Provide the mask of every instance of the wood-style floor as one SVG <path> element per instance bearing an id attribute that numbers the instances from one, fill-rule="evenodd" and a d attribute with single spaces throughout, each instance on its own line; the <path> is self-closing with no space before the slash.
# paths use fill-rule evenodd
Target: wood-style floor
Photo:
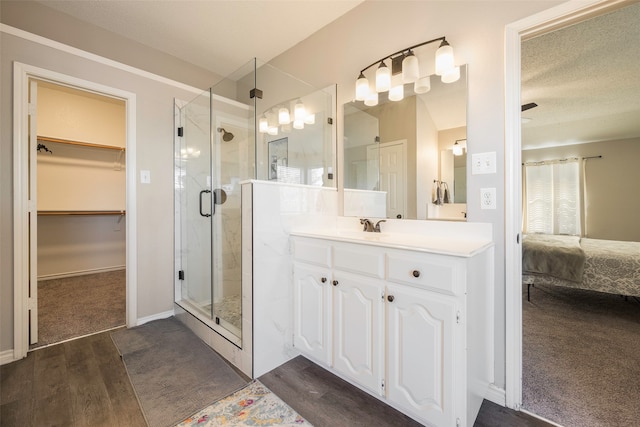
<path id="1" fill-rule="evenodd" d="M 30 352 L 27 358 L 0 367 L 0 423 L 3 427 L 18 426 L 110 426 L 142 427 L 146 424 L 122 362 L 108 332 L 102 333 Z M 416 422 L 305 359 L 298 357 L 259 378 L 263 383 L 316 427 L 367 426 L 420 426 Z M 475 425 L 480 427 L 523 426 L 545 427 L 550 425 L 532 417 L 485 401 Z"/>
<path id="2" fill-rule="evenodd" d="M 124 366 L 108 332 L 106 332 L 30 352 L 26 358 L 0 367 L 0 425 L 4 427 L 17 426 L 109 426 L 144 427 L 146 424 Z"/>

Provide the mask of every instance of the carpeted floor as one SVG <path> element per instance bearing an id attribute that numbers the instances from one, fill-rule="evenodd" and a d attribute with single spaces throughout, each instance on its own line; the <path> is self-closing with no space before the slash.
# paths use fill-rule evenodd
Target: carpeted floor
<path id="1" fill-rule="evenodd" d="M 216 353 L 180 322 L 173 318 L 153 321 L 134 328 L 118 330 L 110 334 L 123 360 L 146 419 L 150 427 L 161 427 L 174 426 L 196 412 L 246 385 L 249 381 L 239 374 Z"/>
<path id="2" fill-rule="evenodd" d="M 126 321 L 126 269 L 114 271 L 57 279 L 38 281 L 38 342 L 30 347 L 35 348 L 77 337 L 106 330 L 125 325 Z"/>
<path id="3" fill-rule="evenodd" d="M 626 300 L 620 296 L 576 289 L 538 285 L 531 289 L 531 302 L 526 301 L 526 284 L 523 290 L 523 408 L 567 427 L 601 427 L 638 425 L 640 416 L 640 303 L 632 298 Z"/>

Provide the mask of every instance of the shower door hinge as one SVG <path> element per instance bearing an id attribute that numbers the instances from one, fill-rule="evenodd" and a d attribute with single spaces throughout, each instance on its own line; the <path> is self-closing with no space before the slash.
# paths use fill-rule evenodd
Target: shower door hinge
<path id="1" fill-rule="evenodd" d="M 178 273 L 178 279 L 180 280 L 184 280 L 185 276 L 183 269 L 182 271 L 181 269 Z"/>
<path id="2" fill-rule="evenodd" d="M 184 133 L 184 128 L 182 127 L 178 127 L 177 129 L 177 133 L 178 137 L 183 137 Z"/>
<path id="3" fill-rule="evenodd" d="M 327 118 L 327 122 L 329 125 L 333 125 L 333 118 L 329 117 Z"/>
<path id="4" fill-rule="evenodd" d="M 259 89 L 255 88 L 254 88 L 250 90 L 250 98 L 252 99 L 257 97 L 258 99 L 262 99 L 263 97 L 263 91 Z"/>

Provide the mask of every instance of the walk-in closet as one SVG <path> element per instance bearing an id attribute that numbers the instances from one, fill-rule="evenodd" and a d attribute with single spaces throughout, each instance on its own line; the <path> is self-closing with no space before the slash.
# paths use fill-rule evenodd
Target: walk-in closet
<path id="1" fill-rule="evenodd" d="M 30 85 L 33 99 L 37 99 L 36 130 L 37 136 L 35 181 L 37 185 L 37 218 L 36 237 L 31 239 L 32 244 L 37 243 L 37 266 L 30 266 L 37 269 L 37 288 L 31 287 L 31 294 L 37 291 L 37 307 L 30 307 L 30 348 L 40 347 L 124 325 L 126 320 L 126 242 L 125 237 L 126 207 L 126 106 L 123 100 L 43 81 L 35 81 Z"/>

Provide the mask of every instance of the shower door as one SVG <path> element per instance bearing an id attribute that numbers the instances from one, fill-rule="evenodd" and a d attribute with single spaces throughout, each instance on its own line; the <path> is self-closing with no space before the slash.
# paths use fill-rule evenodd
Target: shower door
<path id="1" fill-rule="evenodd" d="M 176 224 L 179 230 L 176 234 L 176 267 L 178 271 L 178 280 L 176 288 L 176 303 L 240 348 L 242 340 L 241 303 L 241 234 L 240 181 L 252 177 L 248 167 L 252 162 L 247 161 L 248 150 L 247 112 L 242 108 L 238 111 L 230 111 L 229 107 L 215 95 L 205 92 L 182 108 L 179 115 L 178 135 L 175 148 L 176 180 Z"/>

